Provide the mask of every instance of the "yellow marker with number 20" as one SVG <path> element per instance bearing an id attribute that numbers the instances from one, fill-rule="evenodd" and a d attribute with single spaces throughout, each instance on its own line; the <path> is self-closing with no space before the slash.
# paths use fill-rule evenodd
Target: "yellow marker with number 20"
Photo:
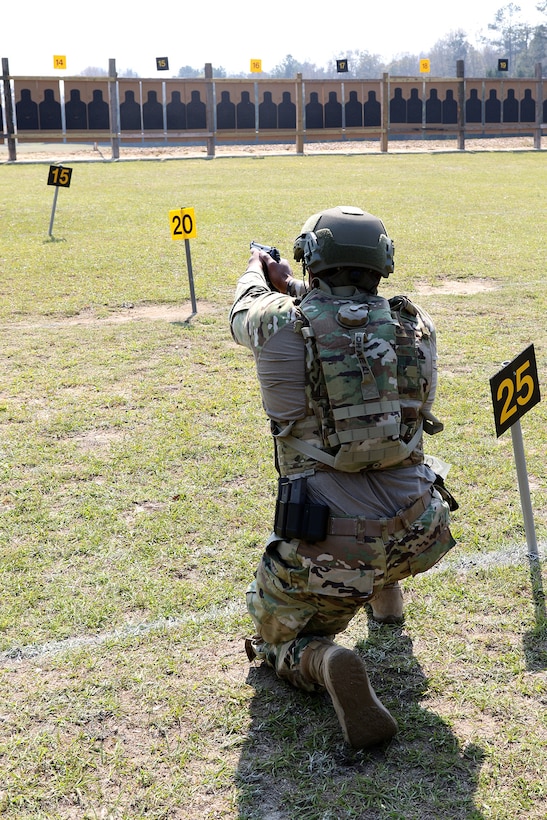
<path id="1" fill-rule="evenodd" d="M 178 240 L 195 238 L 197 235 L 195 216 L 195 212 L 193 208 L 183 208 L 169 211 L 169 218 L 172 240 Z"/>

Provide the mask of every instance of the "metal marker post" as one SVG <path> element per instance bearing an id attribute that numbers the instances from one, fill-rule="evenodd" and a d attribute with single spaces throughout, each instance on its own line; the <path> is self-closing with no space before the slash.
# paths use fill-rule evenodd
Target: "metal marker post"
<path id="1" fill-rule="evenodd" d="M 529 565 L 536 620 L 538 624 L 545 622 L 546 615 L 545 600 L 542 578 L 530 492 L 520 421 L 517 420 L 511 427 L 511 433 L 516 469 L 528 551 L 527 556 Z"/>
<path id="2" fill-rule="evenodd" d="M 516 421 L 511 427 L 511 432 L 519 489 L 522 510 L 528 549 L 528 556 L 533 559 L 538 559 L 538 552 L 534 520 L 530 494 L 528 477 L 520 421 Z"/>
<path id="3" fill-rule="evenodd" d="M 195 293 L 194 286 L 192 265 L 190 247 L 190 241 L 187 239 L 185 239 L 185 248 L 190 290 L 192 309 L 192 315 L 197 314 L 197 309 Z"/>
<path id="4" fill-rule="evenodd" d="M 51 215 L 48 234 L 50 238 L 52 237 L 53 225 L 54 221 L 57 202 L 59 187 L 56 186 L 55 189 Z"/>
<path id="5" fill-rule="evenodd" d="M 503 362 L 502 369 L 490 379 L 496 429 L 498 437 L 510 427 L 528 550 L 528 556 L 537 624 L 543 623 L 545 619 L 545 596 L 543 590 L 536 537 L 520 421 L 521 416 L 541 400 L 534 347 L 532 344 L 511 361 Z"/>
<path id="6" fill-rule="evenodd" d="M 184 239 L 190 291 L 192 308 L 192 316 L 196 315 L 197 311 L 190 246 L 189 239 L 197 236 L 195 213 L 194 208 L 182 208 L 169 211 L 169 215 L 171 234 L 172 240 L 180 240 Z"/>
<path id="7" fill-rule="evenodd" d="M 531 502 L 520 420 L 523 415 L 541 400 L 534 347 L 531 345 L 511 361 L 502 362 L 502 369 L 490 379 L 491 390 L 494 409 L 496 432 L 498 437 L 510 427 L 511 432 L 518 482 L 529 555 L 530 559 L 537 559 L 538 555 L 536 536 Z"/>
<path id="8" fill-rule="evenodd" d="M 54 165 L 49 168 L 48 180 L 46 184 L 55 186 L 55 190 L 49 229 L 49 237 L 52 238 L 53 225 L 56 209 L 59 187 L 69 187 L 71 182 L 72 168 L 64 167 L 61 165 Z"/>

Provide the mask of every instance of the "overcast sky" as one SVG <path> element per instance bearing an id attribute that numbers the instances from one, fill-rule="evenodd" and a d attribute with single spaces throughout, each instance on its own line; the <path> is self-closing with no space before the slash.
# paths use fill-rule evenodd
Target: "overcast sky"
<path id="1" fill-rule="evenodd" d="M 232 0 L 219 3 L 172 1 L 145 4 L 123 0 L 90 0 L 86 3 L 69 0 L 18 0 L 3 8 L 0 36 L 0 56 L 8 58 L 10 73 L 17 76 L 56 75 L 73 76 L 90 66 L 108 69 L 109 59 L 114 57 L 118 71 L 133 69 L 142 77 L 163 79 L 177 74 L 181 66 L 203 67 L 207 62 L 226 69 L 228 75 L 250 72 L 250 60 L 261 60 L 263 71 L 269 72 L 289 54 L 299 61 L 325 66 L 332 60 L 344 59 L 349 51 L 368 51 L 387 60 L 406 52 L 425 58 L 435 42 L 456 30 L 463 30 L 473 44 L 495 18 L 496 11 L 510 4 L 501 0 L 374 0 L 317 1 L 312 4 L 293 0 Z M 532 24 L 547 20 L 535 10 L 538 0 L 516 0 L 514 5 L 520 6 L 519 20 Z M 66 57 L 66 71 L 57 71 L 53 65 L 54 54 Z M 157 57 L 168 57 L 169 71 L 156 71 Z"/>

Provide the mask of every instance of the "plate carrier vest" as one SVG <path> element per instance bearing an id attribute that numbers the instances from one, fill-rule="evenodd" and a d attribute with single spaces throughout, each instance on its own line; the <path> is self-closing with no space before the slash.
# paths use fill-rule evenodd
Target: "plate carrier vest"
<path id="1" fill-rule="evenodd" d="M 431 356 L 425 357 L 419 345 L 428 344 L 434 331 L 431 319 L 404 295 L 388 299 L 367 293 L 359 293 L 349 298 L 335 296 L 314 288 L 301 302 L 298 309 L 301 315 L 294 329 L 302 334 L 306 347 L 306 387 L 309 415 L 280 429 L 274 426 L 272 430 L 276 440 L 278 465 L 281 475 L 293 475 L 316 469 L 332 469 L 347 472 L 384 469 L 403 463 L 419 463 L 423 461 L 422 437 L 423 419 L 420 410 L 427 397 L 431 383 Z"/>

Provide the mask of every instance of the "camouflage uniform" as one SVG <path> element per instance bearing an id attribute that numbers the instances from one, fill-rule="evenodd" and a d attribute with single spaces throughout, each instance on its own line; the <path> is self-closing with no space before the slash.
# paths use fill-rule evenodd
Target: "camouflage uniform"
<path id="1" fill-rule="evenodd" d="M 258 634 L 248 646 L 248 656 L 265 660 L 279 676 L 304 689 L 313 690 L 316 685 L 303 678 L 299 670 L 302 652 L 315 638 L 341 633 L 361 607 L 382 589 L 408 576 L 427 570 L 455 544 L 449 529 L 449 507 L 433 486 L 435 475 L 423 461 L 422 419 L 433 425 L 431 411 L 436 385 L 436 344 L 433 323 L 426 313 L 401 296 L 391 300 L 360 292 L 340 297 L 314 289 L 307 296 L 303 284 L 293 285 L 291 296 L 270 291 L 262 271 L 249 269 L 239 281 L 229 320 L 234 338 L 254 353 L 264 407 L 271 421 L 280 475 L 292 478 L 305 476 L 310 501 L 328 505 L 330 512 L 325 539 L 312 543 L 303 539 L 284 539 L 273 533 L 247 593 L 247 605 Z M 346 331 L 333 329 L 346 323 Z"/>

